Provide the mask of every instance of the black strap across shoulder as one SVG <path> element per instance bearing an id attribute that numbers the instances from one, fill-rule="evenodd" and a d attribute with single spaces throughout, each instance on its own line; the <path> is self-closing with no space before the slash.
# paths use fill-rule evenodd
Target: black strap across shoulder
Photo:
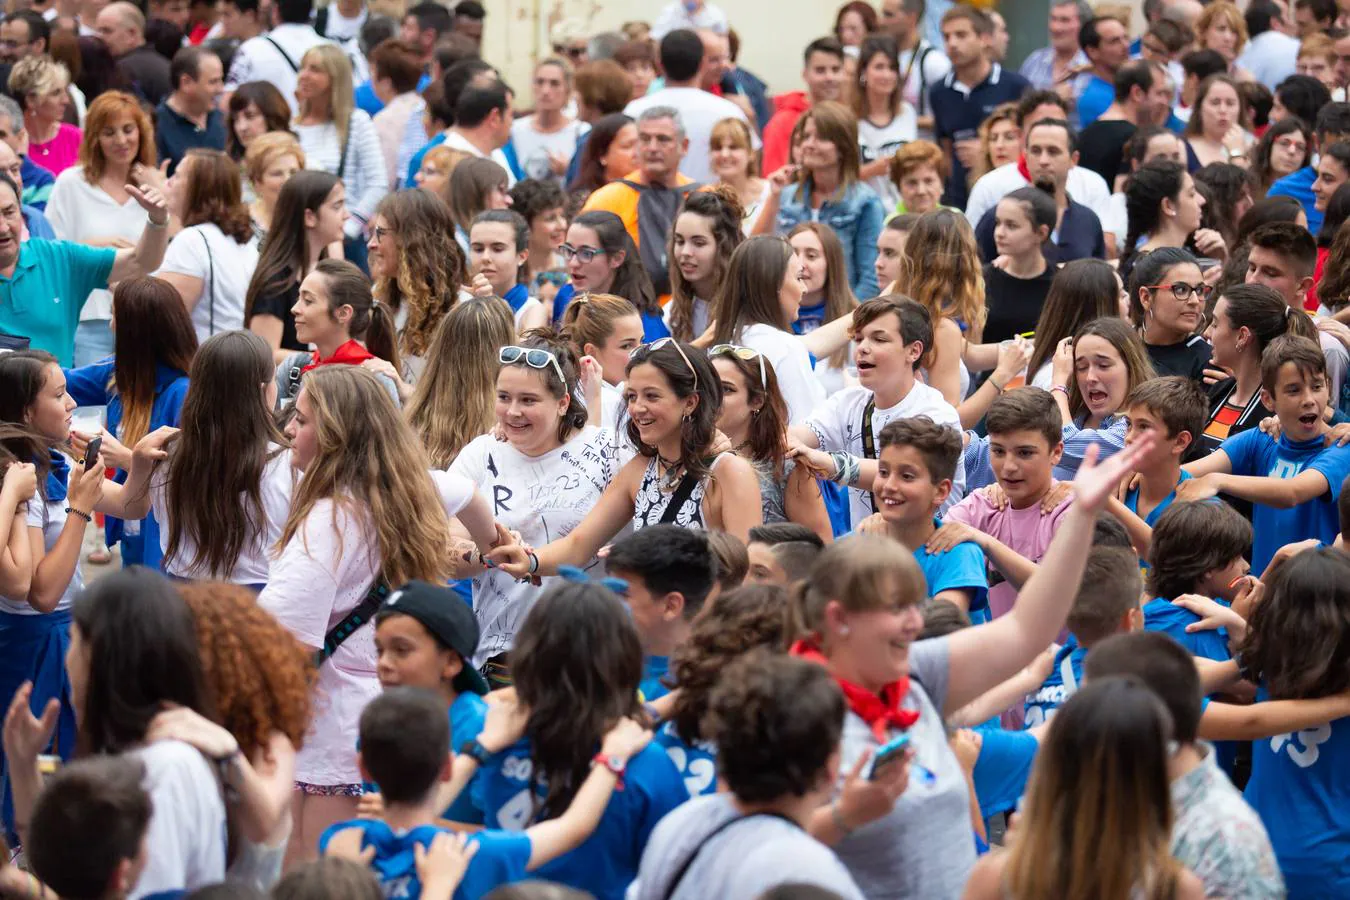
<path id="1" fill-rule="evenodd" d="M 269 35 L 263 34 L 263 39 L 273 46 L 282 57 L 294 73 L 298 74 L 299 68 L 297 64 L 287 52 Z"/>
<path id="2" fill-rule="evenodd" d="M 686 473 L 673 493 L 657 524 L 674 524 L 680 508 L 688 501 L 700 478 L 691 473 Z"/>
<path id="3" fill-rule="evenodd" d="M 363 625 L 370 621 L 391 592 L 382 578 L 378 578 L 369 590 L 365 598 L 336 625 L 326 633 L 323 646 L 315 654 L 315 666 L 320 666 L 353 634 Z"/>
<path id="4" fill-rule="evenodd" d="M 737 824 L 754 818 L 767 817 L 780 819 L 800 829 L 800 825 L 787 816 L 776 812 L 758 812 L 734 817 L 722 823 L 702 839 L 691 853 L 687 855 L 678 868 L 662 894 L 662 900 L 670 900 L 702 851 L 708 847 L 713 838 Z"/>
<path id="5" fill-rule="evenodd" d="M 864 458 L 873 460 L 877 459 L 872 423 L 872 417 L 875 410 L 875 404 L 874 399 L 869 399 L 864 409 L 861 435 L 864 451 Z M 875 494 L 869 491 L 868 495 L 874 512 L 878 510 Z"/>

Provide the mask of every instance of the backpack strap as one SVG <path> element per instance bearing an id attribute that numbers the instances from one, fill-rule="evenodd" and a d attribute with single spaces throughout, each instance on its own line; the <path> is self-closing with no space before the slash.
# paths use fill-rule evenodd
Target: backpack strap
<path id="1" fill-rule="evenodd" d="M 263 39 L 273 46 L 285 61 L 294 73 L 298 74 L 299 68 L 297 64 L 292 58 L 270 35 L 264 34 Z"/>
<path id="2" fill-rule="evenodd" d="M 686 473 L 672 495 L 666 508 L 657 524 L 674 524 L 680 509 L 690 498 L 699 480 L 693 473 Z"/>
<path id="3" fill-rule="evenodd" d="M 363 625 L 370 621 L 390 592 L 382 577 L 378 577 L 363 600 L 336 625 L 325 634 L 324 644 L 315 654 L 314 660 L 316 667 L 320 666 L 353 634 Z"/>

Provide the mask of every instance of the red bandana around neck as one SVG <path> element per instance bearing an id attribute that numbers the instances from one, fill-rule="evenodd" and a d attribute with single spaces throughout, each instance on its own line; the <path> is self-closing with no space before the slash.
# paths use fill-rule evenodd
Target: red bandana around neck
<path id="1" fill-rule="evenodd" d="M 318 351 L 313 351 L 310 363 L 302 368 L 302 372 L 306 372 L 320 365 L 337 364 L 343 364 L 358 365 L 366 360 L 376 358 L 361 343 L 353 339 L 341 345 L 334 351 L 333 355 L 325 359 L 320 359 Z"/>
<path id="2" fill-rule="evenodd" d="M 1028 183 L 1032 183 L 1032 179 L 1025 153 L 1020 153 L 1017 162 L 1017 171 L 1025 178 Z"/>
<path id="3" fill-rule="evenodd" d="M 871 728 L 878 741 L 884 744 L 888 740 L 887 727 L 906 730 L 914 725 L 919 717 L 919 712 L 900 707 L 908 693 L 910 684 L 907 676 L 884 686 L 879 695 L 843 679 L 831 672 L 843 692 L 850 709 Z M 828 662 L 815 641 L 808 639 L 795 641 L 789 651 L 790 655 L 820 664 L 828 668 Z"/>

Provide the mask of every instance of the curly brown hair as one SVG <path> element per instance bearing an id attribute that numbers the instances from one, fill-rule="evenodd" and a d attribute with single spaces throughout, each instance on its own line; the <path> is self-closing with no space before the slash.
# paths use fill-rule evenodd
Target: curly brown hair
<path id="1" fill-rule="evenodd" d="M 437 326 L 457 300 L 460 288 L 467 280 L 466 258 L 455 237 L 455 227 L 448 208 L 438 197 L 419 189 L 408 189 L 389 194 L 377 205 L 376 214 L 384 217 L 399 241 L 398 277 L 377 279 L 374 288 L 375 297 L 395 310 L 407 306 L 407 318 L 402 334 L 401 352 L 416 357 L 425 357 Z"/>
<path id="2" fill-rule="evenodd" d="M 273 734 L 281 731 L 297 749 L 301 746 L 310 720 L 310 692 L 316 673 L 309 652 L 273 617 L 258 605 L 255 594 L 243 586 L 222 582 L 198 582 L 181 586 L 179 592 L 193 615 L 199 650 L 208 690 L 220 722 L 237 740 L 241 749 L 251 760 L 257 751 L 266 749 Z"/>
<path id="3" fill-rule="evenodd" d="M 695 621 L 689 639 L 677 649 L 671 661 L 670 672 L 672 680 L 679 686 L 671 716 L 677 735 L 688 744 L 700 740 L 711 692 L 718 683 L 727 664 L 755 648 L 766 647 L 776 652 L 785 650 L 790 639 L 788 595 L 782 587 L 775 585 L 747 585 L 719 595 L 704 614 Z"/>

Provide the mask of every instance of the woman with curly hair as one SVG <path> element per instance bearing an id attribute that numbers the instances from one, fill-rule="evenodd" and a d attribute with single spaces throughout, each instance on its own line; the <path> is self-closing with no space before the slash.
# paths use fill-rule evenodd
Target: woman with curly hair
<path id="1" fill-rule="evenodd" d="M 242 201 L 239 168 L 223 151 L 201 148 L 189 150 L 167 184 L 170 209 L 185 227 L 170 241 L 158 276 L 175 288 L 190 313 L 199 342 L 217 333 L 243 328 L 246 293 L 258 260 L 258 249 L 253 237 L 249 209 Z"/>
<path id="2" fill-rule="evenodd" d="M 785 652 L 792 636 L 788 624 L 789 597 L 782 587 L 775 585 L 747 585 L 718 596 L 694 623 L 688 640 L 677 649 L 670 663 L 670 677 L 676 687 L 672 710 L 657 731 L 654 741 L 664 748 L 683 776 L 692 797 L 717 792 L 716 747 L 709 739 L 703 724 L 708 712 L 710 696 L 721 680 L 726 666 L 755 648 L 764 647 L 778 653 Z"/>
<path id="3" fill-rule="evenodd" d="M 455 238 L 455 226 L 448 210 L 439 199 L 422 190 L 408 189 L 389 194 L 380 202 L 372 219 L 368 246 L 370 273 L 375 282 L 375 297 L 393 312 L 400 334 L 400 353 L 415 377 L 423 370 L 435 330 L 444 317 L 461 297 L 461 290 L 467 279 L 466 255 Z"/>
<path id="4" fill-rule="evenodd" d="M 229 880 L 249 882 L 265 892 L 280 878 L 282 857 L 291 831 L 290 802 L 297 750 L 302 746 L 311 715 L 310 691 L 315 673 L 311 655 L 275 618 L 258 606 L 254 593 L 246 587 L 222 582 L 199 582 L 181 586 L 178 591 L 192 614 L 203 673 L 216 722 L 184 707 L 161 712 L 151 723 L 147 740 L 176 739 L 193 745 L 212 759 L 229 759 L 224 779 L 235 793 L 232 801 L 243 840 L 228 868 Z"/>

